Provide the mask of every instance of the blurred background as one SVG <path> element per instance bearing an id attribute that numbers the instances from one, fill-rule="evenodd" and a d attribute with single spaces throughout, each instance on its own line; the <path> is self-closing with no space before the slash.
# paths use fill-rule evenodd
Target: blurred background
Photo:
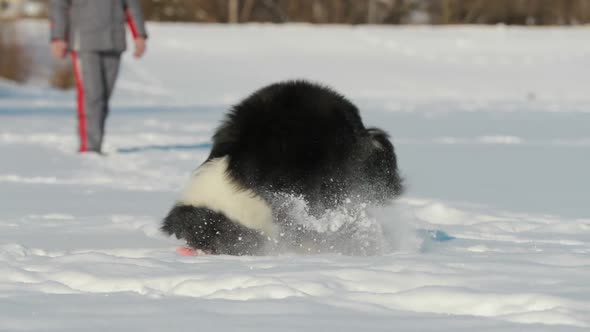
<path id="1" fill-rule="evenodd" d="M 167 22 L 232 23 L 297 23 L 358 25 L 363 24 L 398 25 L 495 24 L 536 26 L 551 25 L 578 25 L 587 23 L 590 19 L 590 1 L 584 0 L 388 0 L 143 0 L 143 7 L 148 20 Z M 14 26 L 16 20 L 25 18 L 32 19 L 47 19 L 48 0 L 0 0 L 0 73 L 0 77 L 19 82 L 26 82 L 33 73 L 34 58 L 26 48 L 27 41 L 20 38 Z M 74 84 L 69 66 L 57 66 L 55 72 L 49 77 L 52 86 L 62 89 L 72 88 Z"/>

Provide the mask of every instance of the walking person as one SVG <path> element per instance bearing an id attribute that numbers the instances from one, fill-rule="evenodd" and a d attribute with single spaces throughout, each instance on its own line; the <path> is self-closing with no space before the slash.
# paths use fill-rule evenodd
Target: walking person
<path id="1" fill-rule="evenodd" d="M 118 74 L 122 54 L 126 49 L 125 22 L 129 25 L 135 44 L 135 57 L 140 58 L 145 52 L 147 35 L 140 0 L 51 0 L 50 14 L 51 26 L 51 47 L 53 55 L 62 60 L 71 51 L 78 94 L 78 127 L 80 142 L 79 152 L 93 152 L 101 154 L 106 120 L 109 110 L 109 100 L 112 94 Z"/>

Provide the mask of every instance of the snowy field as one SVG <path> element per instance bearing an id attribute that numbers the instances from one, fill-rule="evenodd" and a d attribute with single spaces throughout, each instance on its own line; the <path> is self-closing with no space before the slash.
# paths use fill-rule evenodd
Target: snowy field
<path id="1" fill-rule="evenodd" d="M 151 24 L 148 57 L 137 62 L 127 54 L 108 124 L 107 157 L 76 155 L 74 92 L 60 93 L 47 88 L 47 23 L 24 22 L 20 29 L 40 66 L 32 83 L 23 87 L 0 81 L 0 331 L 527 331 L 587 331 L 590 327 L 590 124 L 590 28 L 586 28 L 424 27 L 331 27 L 251 25 L 241 27 Z M 265 84 L 288 78 L 306 78 L 328 84 L 351 98 L 361 109 L 366 124 L 382 127 L 391 133 L 409 190 L 393 207 L 372 211 L 384 228 L 385 251 L 379 256 L 289 255 L 262 257 L 183 257 L 174 252 L 180 242 L 159 234 L 158 227 L 192 170 L 207 157 L 212 132 L 228 106 Z"/>

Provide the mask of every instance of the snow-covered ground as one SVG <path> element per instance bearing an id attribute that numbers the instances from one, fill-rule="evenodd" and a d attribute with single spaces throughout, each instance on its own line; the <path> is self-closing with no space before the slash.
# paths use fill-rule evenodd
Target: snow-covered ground
<path id="1" fill-rule="evenodd" d="M 418 27 L 330 27 L 254 25 L 238 26 L 150 24 L 149 55 L 138 62 L 126 56 L 108 127 L 108 158 L 76 155 L 74 94 L 50 91 L 44 82 L 50 63 L 46 58 L 46 23 L 25 22 L 21 29 L 40 66 L 33 84 L 19 87 L 0 80 L 0 331 L 235 331 L 365 331 L 584 331 L 590 328 L 590 151 L 590 56 L 590 28 Z M 264 257 L 181 257 L 173 250 L 181 244 L 158 233 L 159 223 L 192 170 L 207 156 L 210 136 L 227 107 L 262 85 L 286 78 L 306 78 L 326 83 L 350 97 L 359 105 L 366 123 L 383 127 L 392 135 L 409 192 L 392 207 L 374 211 L 374 216 L 384 227 L 388 250 L 376 257 L 350 257 L 334 255 L 288 255 Z"/>

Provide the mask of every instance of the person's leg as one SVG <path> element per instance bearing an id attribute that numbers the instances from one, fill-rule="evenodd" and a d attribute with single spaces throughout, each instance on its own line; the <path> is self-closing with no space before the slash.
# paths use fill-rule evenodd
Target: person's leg
<path id="1" fill-rule="evenodd" d="M 105 89 L 106 93 L 105 95 L 106 101 L 105 99 L 106 106 L 101 119 L 101 127 L 104 136 L 106 119 L 108 115 L 110 107 L 109 106 L 109 100 L 112 95 L 119 72 L 121 52 L 102 52 L 101 57 L 103 72 L 103 81 L 105 84 Z"/>
<path id="2" fill-rule="evenodd" d="M 106 103 L 107 92 L 105 87 L 101 58 L 100 54 L 96 52 L 73 52 L 74 67 L 78 90 L 78 117 L 80 141 L 80 152 L 85 152 L 90 151 L 97 152 L 101 152 L 103 132 L 102 125 L 102 121 L 103 115 L 107 108 Z"/>

